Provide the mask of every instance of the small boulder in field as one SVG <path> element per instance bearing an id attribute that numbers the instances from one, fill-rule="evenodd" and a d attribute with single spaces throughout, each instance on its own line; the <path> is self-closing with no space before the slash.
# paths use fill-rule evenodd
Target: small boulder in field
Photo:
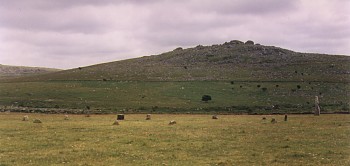
<path id="1" fill-rule="evenodd" d="M 151 120 L 151 114 L 147 114 L 146 116 L 146 120 Z"/>
<path id="2" fill-rule="evenodd" d="M 117 116 L 117 120 L 124 120 L 124 114 L 118 114 Z"/>
<path id="3" fill-rule="evenodd" d="M 114 121 L 113 125 L 119 125 L 119 121 L 117 120 L 115 121 Z"/>
<path id="4" fill-rule="evenodd" d="M 217 115 L 213 115 L 212 118 L 213 119 L 218 119 L 218 116 Z"/>
<path id="5" fill-rule="evenodd" d="M 169 123 L 169 125 L 175 125 L 176 123 L 176 121 L 175 120 L 171 120 Z"/>
<path id="6" fill-rule="evenodd" d="M 65 115 L 64 118 L 64 120 L 69 120 L 69 116 L 67 115 Z"/>
<path id="7" fill-rule="evenodd" d="M 22 119 L 22 121 L 28 121 L 29 120 L 29 116 L 27 115 L 25 115 Z"/>
<path id="8" fill-rule="evenodd" d="M 275 118 L 272 118 L 271 120 L 271 124 L 272 122 L 273 124 L 278 122 L 277 121 Z"/>
<path id="9" fill-rule="evenodd" d="M 43 122 L 39 119 L 34 119 L 33 123 L 41 123 Z"/>

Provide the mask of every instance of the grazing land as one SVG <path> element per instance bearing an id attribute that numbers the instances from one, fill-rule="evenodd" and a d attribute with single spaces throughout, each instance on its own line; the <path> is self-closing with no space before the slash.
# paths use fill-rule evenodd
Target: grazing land
<path id="1" fill-rule="evenodd" d="M 315 95 L 319 96 L 321 105 L 322 113 L 330 113 L 339 111 L 344 112 L 349 112 L 349 95 L 350 88 L 349 84 L 345 83 L 309 82 L 258 82 L 202 81 L 166 82 L 126 81 L 49 81 L 45 82 L 22 82 L 0 83 L 0 105 L 11 106 L 30 107 L 34 112 L 36 108 L 45 108 L 49 111 L 56 108 L 63 109 L 67 108 L 82 109 L 89 105 L 90 112 L 111 113 L 136 113 L 140 112 L 149 113 L 212 113 L 217 112 L 237 114 L 243 113 L 258 114 L 285 113 L 300 113 L 313 111 Z M 205 102 L 201 100 L 203 95 L 210 95 L 212 100 Z M 0 111 L 5 109 L 0 106 Z"/>
<path id="2" fill-rule="evenodd" d="M 117 115 L 92 115 L 88 117 L 81 115 L 69 115 L 69 120 L 65 120 L 66 116 L 55 114 L 0 113 L 0 165 L 132 165 L 318 165 L 350 165 L 350 115 L 323 115 L 319 116 L 307 115 L 288 115 L 288 121 L 283 121 L 284 115 L 219 115 L 217 120 L 211 119 L 211 115 L 159 114 L 153 114 L 151 120 L 145 120 L 146 114 L 126 114 L 124 121 L 119 121 L 119 125 L 112 125 Z M 168 126 L 169 120 L 176 120 L 177 124 Z M 29 115 L 29 121 L 21 121 L 24 115 Z M 40 119 L 43 123 L 33 123 L 33 119 Z M 274 124 L 270 122 L 273 117 L 278 121 Z M 266 120 L 261 119 L 266 116 Z"/>

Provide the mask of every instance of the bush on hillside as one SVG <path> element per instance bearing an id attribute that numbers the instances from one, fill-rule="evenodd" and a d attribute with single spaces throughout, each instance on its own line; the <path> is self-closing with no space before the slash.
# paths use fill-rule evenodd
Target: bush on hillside
<path id="1" fill-rule="evenodd" d="M 211 97 L 210 95 L 203 95 L 202 97 L 202 101 L 207 102 L 213 99 Z"/>

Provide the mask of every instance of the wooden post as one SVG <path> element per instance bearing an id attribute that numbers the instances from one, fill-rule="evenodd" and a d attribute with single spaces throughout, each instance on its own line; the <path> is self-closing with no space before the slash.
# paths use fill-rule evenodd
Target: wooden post
<path id="1" fill-rule="evenodd" d="M 319 102 L 318 96 L 315 96 L 315 107 L 314 114 L 315 116 L 319 116 L 320 115 L 320 111 Z"/>

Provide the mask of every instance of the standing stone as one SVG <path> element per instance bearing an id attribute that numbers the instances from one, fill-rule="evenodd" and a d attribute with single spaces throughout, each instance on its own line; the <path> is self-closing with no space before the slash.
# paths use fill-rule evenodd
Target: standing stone
<path id="1" fill-rule="evenodd" d="M 114 121 L 113 125 L 119 125 L 119 121 L 117 120 L 115 121 Z"/>
<path id="2" fill-rule="evenodd" d="M 117 116 L 117 120 L 124 120 L 124 114 L 118 114 Z"/>
<path id="3" fill-rule="evenodd" d="M 175 120 L 171 120 L 169 123 L 169 125 L 175 125 L 176 123 L 176 121 Z"/>
<path id="4" fill-rule="evenodd" d="M 287 121 L 287 117 L 288 119 L 287 115 L 288 114 L 285 114 L 284 121 Z"/>
<path id="5" fill-rule="evenodd" d="M 277 123 L 277 120 L 274 118 L 272 118 L 271 121 L 271 123 Z"/>
<path id="6" fill-rule="evenodd" d="M 34 119 L 33 123 L 42 123 L 42 121 L 38 119 Z"/>
<path id="7" fill-rule="evenodd" d="M 319 116 L 320 115 L 320 111 L 319 102 L 318 96 L 315 96 L 315 109 L 314 114 L 315 116 Z"/>
<path id="8" fill-rule="evenodd" d="M 29 120 L 29 116 L 25 115 L 22 119 L 22 121 L 28 121 Z"/>
<path id="9" fill-rule="evenodd" d="M 146 116 L 146 120 L 151 120 L 151 114 L 147 114 Z"/>

